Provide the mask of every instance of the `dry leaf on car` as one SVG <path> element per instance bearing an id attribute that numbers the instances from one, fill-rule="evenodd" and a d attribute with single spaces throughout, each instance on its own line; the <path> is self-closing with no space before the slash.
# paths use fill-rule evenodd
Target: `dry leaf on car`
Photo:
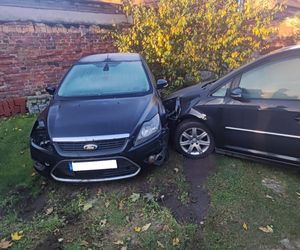
<path id="1" fill-rule="evenodd" d="M 149 224 L 144 225 L 141 230 L 142 232 L 146 231 L 150 228 L 151 224 L 152 223 L 147 223 Z"/>
<path id="2" fill-rule="evenodd" d="M 18 231 L 13 233 L 12 232 L 11 237 L 12 241 L 17 241 L 21 240 L 24 235 L 23 236 L 23 231 Z"/>
<path id="3" fill-rule="evenodd" d="M 267 225 L 266 227 L 261 226 L 260 228 L 259 226 L 259 230 L 260 230 L 265 233 L 273 233 L 273 228 L 271 226 Z"/>
<path id="4" fill-rule="evenodd" d="M 10 248 L 13 244 L 12 242 L 5 239 L 2 239 L 0 242 L 0 249 L 6 249 Z"/>

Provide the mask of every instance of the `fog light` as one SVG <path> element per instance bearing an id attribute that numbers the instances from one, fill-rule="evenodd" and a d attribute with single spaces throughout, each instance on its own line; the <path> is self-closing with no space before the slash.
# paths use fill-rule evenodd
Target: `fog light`
<path id="1" fill-rule="evenodd" d="M 151 155 L 150 157 L 149 155 L 148 162 L 149 164 L 153 164 L 154 163 L 156 159 L 156 155 Z"/>
<path id="2" fill-rule="evenodd" d="M 35 168 L 40 171 L 46 170 L 45 169 L 46 167 L 42 164 L 39 162 L 35 161 L 34 164 Z"/>

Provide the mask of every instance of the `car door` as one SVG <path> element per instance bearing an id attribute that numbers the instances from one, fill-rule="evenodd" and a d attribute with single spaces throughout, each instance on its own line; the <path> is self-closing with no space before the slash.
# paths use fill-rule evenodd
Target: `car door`
<path id="1" fill-rule="evenodd" d="M 257 156 L 300 163 L 300 55 L 295 57 L 276 59 L 260 65 L 245 72 L 241 73 L 240 78 L 236 86 L 242 90 L 242 98 L 233 98 L 229 97 L 227 103 L 223 107 L 223 147 L 227 149 L 255 155 Z"/>

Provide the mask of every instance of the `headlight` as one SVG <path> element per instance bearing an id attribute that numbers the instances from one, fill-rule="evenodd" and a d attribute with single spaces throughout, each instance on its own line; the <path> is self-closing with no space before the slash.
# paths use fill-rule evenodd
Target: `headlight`
<path id="1" fill-rule="evenodd" d="M 157 114 L 150 120 L 146 122 L 144 122 L 141 128 L 137 138 L 135 142 L 135 145 L 137 145 L 143 142 L 157 134 L 161 129 L 161 124 L 159 114 Z"/>
<path id="2" fill-rule="evenodd" d="M 36 123 L 35 123 L 31 133 L 31 139 L 32 143 L 40 147 L 50 150 L 52 149 L 51 146 L 50 141 L 45 125 L 43 121 L 36 121 Z"/>

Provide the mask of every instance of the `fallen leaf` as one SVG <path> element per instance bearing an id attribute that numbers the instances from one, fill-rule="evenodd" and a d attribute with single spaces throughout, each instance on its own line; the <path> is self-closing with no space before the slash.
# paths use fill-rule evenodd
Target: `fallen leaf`
<path id="1" fill-rule="evenodd" d="M 159 241 L 157 241 L 157 243 L 158 247 L 165 249 L 163 248 L 165 248 L 163 244 Z"/>
<path id="2" fill-rule="evenodd" d="M 86 211 L 92 208 L 93 206 L 93 204 L 89 202 L 87 202 L 83 204 L 83 211 Z"/>
<path id="3" fill-rule="evenodd" d="M 274 198 L 272 196 L 268 195 L 266 195 L 266 198 L 271 199 L 273 202 L 274 200 Z"/>
<path id="4" fill-rule="evenodd" d="M 154 199 L 154 195 L 150 193 L 147 193 L 143 196 L 144 200 L 145 198 L 147 202 L 153 201 Z"/>
<path id="5" fill-rule="evenodd" d="M 139 200 L 140 196 L 141 195 L 137 193 L 133 193 L 129 198 L 132 202 L 137 202 L 135 201 Z"/>
<path id="6" fill-rule="evenodd" d="M 127 246 L 123 246 L 122 245 L 121 250 L 127 250 Z"/>
<path id="7" fill-rule="evenodd" d="M 297 193 L 299 200 L 300 198 L 300 192 L 296 192 L 296 195 Z"/>
<path id="8" fill-rule="evenodd" d="M 123 210 L 124 206 L 124 200 L 122 200 L 119 202 L 119 206 L 118 206 L 120 210 Z"/>
<path id="9" fill-rule="evenodd" d="M 116 240 L 118 241 L 113 242 L 113 244 L 118 245 L 123 245 L 125 243 L 121 240 Z"/>
<path id="10" fill-rule="evenodd" d="M 59 238 L 58 241 L 59 243 L 63 242 L 64 239 L 63 238 Z"/>
<path id="11" fill-rule="evenodd" d="M 271 226 L 267 225 L 266 227 L 261 226 L 260 228 L 259 226 L 259 230 L 260 230 L 265 233 L 273 233 L 273 228 Z"/>
<path id="12" fill-rule="evenodd" d="M 31 175 L 32 177 L 36 176 L 36 173 L 34 172 L 33 171 Z"/>
<path id="13" fill-rule="evenodd" d="M 136 227 L 135 226 L 134 231 L 137 233 L 141 232 L 141 227 Z"/>
<path id="14" fill-rule="evenodd" d="M 173 238 L 172 243 L 173 246 L 177 246 L 181 243 L 180 242 L 179 238 L 175 237 L 177 238 Z"/>
<path id="15" fill-rule="evenodd" d="M 175 231 L 168 226 L 169 225 L 164 225 L 162 230 L 166 232 L 167 231 L 172 233 L 173 232 Z"/>
<path id="16" fill-rule="evenodd" d="M 104 227 L 107 223 L 107 219 L 102 219 L 104 220 L 101 220 L 99 224 L 100 224 L 101 227 Z"/>
<path id="17" fill-rule="evenodd" d="M 15 232 L 11 234 L 11 237 L 12 241 L 17 241 L 21 240 L 24 235 L 23 236 L 23 231 L 18 231 L 20 232 Z"/>
<path id="18" fill-rule="evenodd" d="M 246 232 L 248 230 L 248 226 L 244 221 L 243 226 L 243 228 Z"/>
<path id="19" fill-rule="evenodd" d="M 110 202 L 108 201 L 105 202 L 105 206 L 107 209 L 110 205 Z"/>
<path id="20" fill-rule="evenodd" d="M 48 215 L 52 214 L 52 213 L 54 209 L 55 208 L 51 207 L 47 209 L 46 210 L 46 215 Z"/>
<path id="21" fill-rule="evenodd" d="M 80 244 L 82 246 L 88 247 L 89 243 L 88 241 L 84 240 L 82 240 Z"/>
<path id="22" fill-rule="evenodd" d="M 174 168 L 174 172 L 177 173 L 179 172 L 179 169 L 178 168 Z"/>
<path id="23" fill-rule="evenodd" d="M 149 224 L 144 225 L 141 229 L 142 232 L 146 231 L 150 228 L 151 224 L 152 223 L 147 223 Z"/>
<path id="24" fill-rule="evenodd" d="M 2 239 L 0 242 L 0 249 L 7 249 L 11 247 L 13 243 L 12 242 L 5 239 Z"/>

